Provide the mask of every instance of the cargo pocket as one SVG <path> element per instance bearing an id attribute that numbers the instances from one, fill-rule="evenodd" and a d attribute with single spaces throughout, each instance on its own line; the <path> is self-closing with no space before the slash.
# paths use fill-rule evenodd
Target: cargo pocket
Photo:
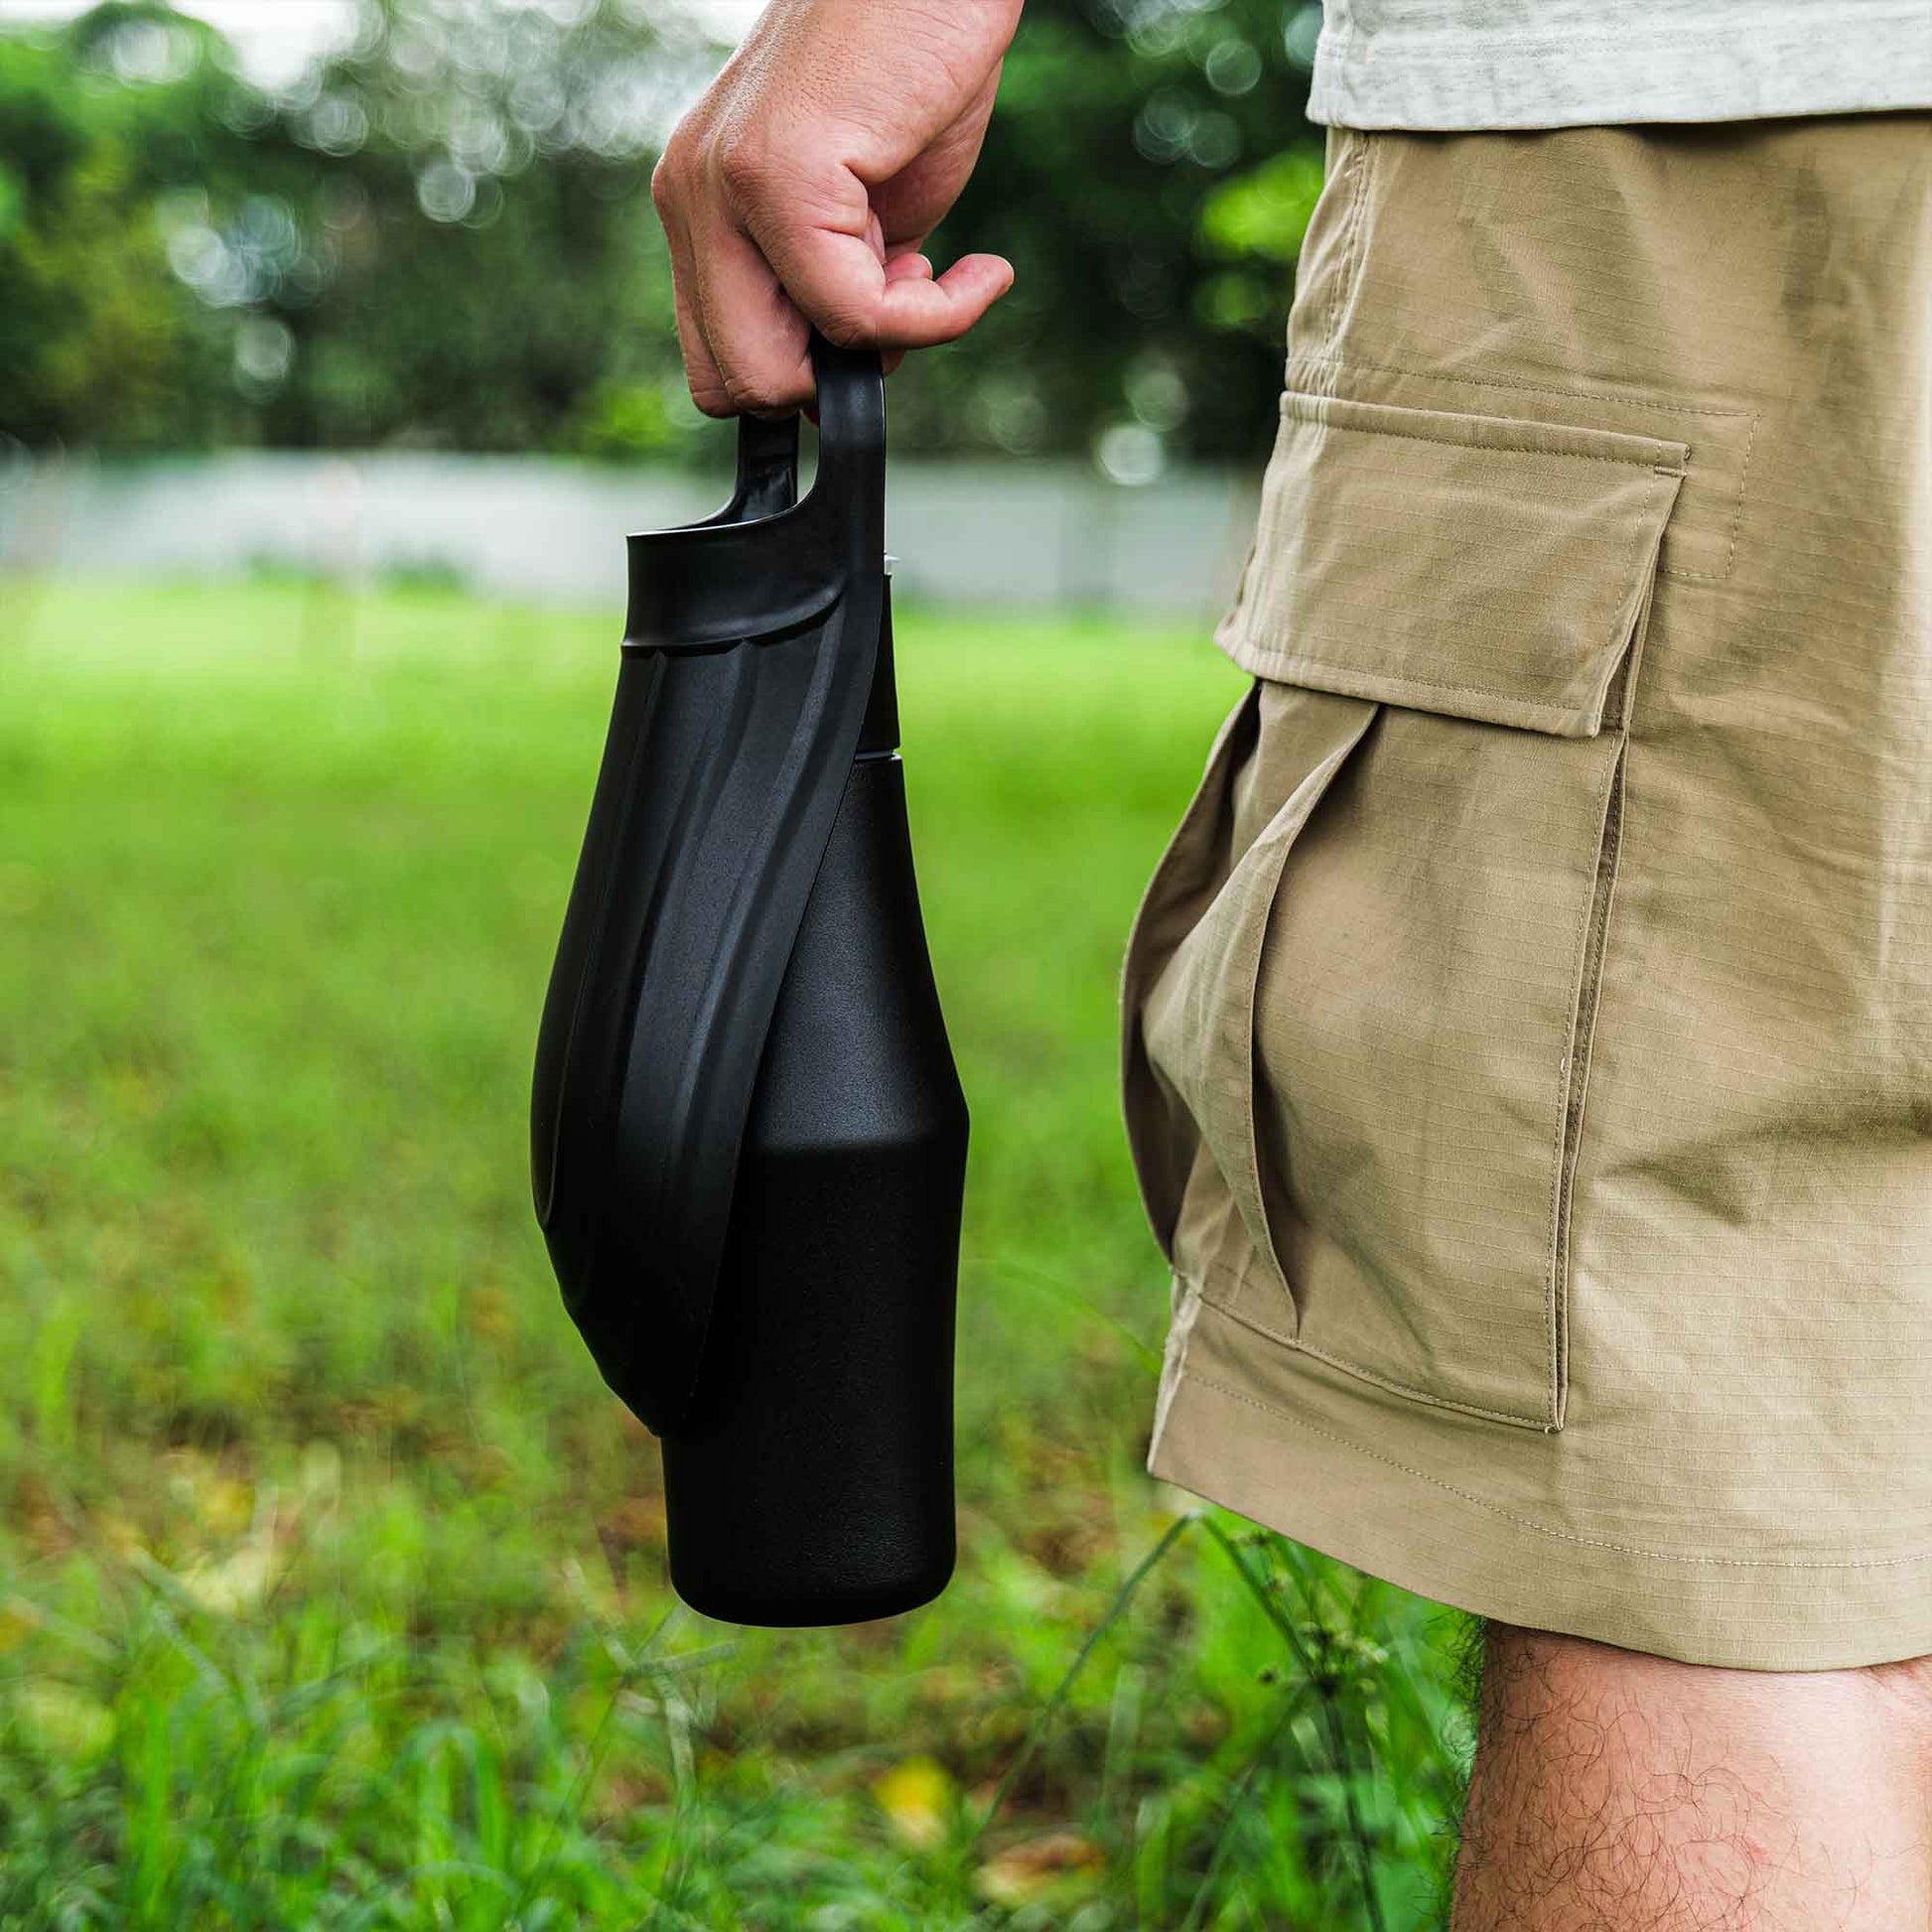
<path id="1" fill-rule="evenodd" d="M 1567 1384 L 1565 1310 L 1569 1213 L 1600 961 L 1615 875 L 1629 710 L 1662 537 L 1689 457 L 1686 444 L 1559 424 L 1406 408 L 1289 392 L 1265 483 L 1257 541 L 1218 640 L 1258 681 L 1238 709 L 1135 920 L 1124 980 L 1124 1073 L 1130 1141 L 1156 1235 L 1203 1296 L 1281 1340 L 1404 1396 L 1545 1430 L 1561 1428 Z M 1235 1212 L 1190 1217 L 1182 1199 L 1206 1182 Z"/>

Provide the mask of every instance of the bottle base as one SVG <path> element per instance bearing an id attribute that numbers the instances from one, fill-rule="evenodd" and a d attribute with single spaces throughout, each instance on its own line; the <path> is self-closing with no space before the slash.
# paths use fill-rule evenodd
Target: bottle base
<path id="1" fill-rule="evenodd" d="M 880 1619 L 918 1609 L 941 1595 L 951 1579 L 956 1565 L 950 1555 L 944 1564 L 918 1574 L 858 1589 L 797 1587 L 777 1591 L 729 1579 L 683 1579 L 672 1568 L 671 1585 L 686 1606 L 714 1620 L 758 1627 L 780 1628 L 826 1627 Z"/>

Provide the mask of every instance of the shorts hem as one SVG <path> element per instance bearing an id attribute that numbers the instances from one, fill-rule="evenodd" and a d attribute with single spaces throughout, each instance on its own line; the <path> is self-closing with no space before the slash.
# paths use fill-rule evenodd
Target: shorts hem
<path id="1" fill-rule="evenodd" d="M 1497 1621 L 1578 1636 L 1700 1665 L 1775 1672 L 1858 1668 L 1932 1654 L 1932 1555 L 1782 1561 L 1722 1553 L 1679 1555 L 1639 1550 L 1580 1528 L 1537 1523 L 1506 1503 L 1446 1482 L 1334 1428 L 1336 1405 L 1319 1392 L 1319 1365 L 1181 1288 L 1146 1464 L 1147 1472 L 1422 1597 Z M 1320 1420 L 1252 1391 L 1256 1382 L 1274 1394 L 1304 1385 Z M 1537 1438 L 1561 1455 L 1563 1437 Z"/>

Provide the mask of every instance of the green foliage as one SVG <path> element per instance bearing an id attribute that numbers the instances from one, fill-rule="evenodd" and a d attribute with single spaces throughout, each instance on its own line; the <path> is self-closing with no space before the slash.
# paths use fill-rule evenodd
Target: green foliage
<path id="1" fill-rule="evenodd" d="M 1212 253 L 1239 263 L 1205 281 L 1199 294 L 1202 311 L 1220 327 L 1258 332 L 1273 345 L 1281 326 L 1275 303 L 1285 272 L 1298 260 L 1306 231 L 1324 179 L 1321 156 L 1312 150 L 1295 150 L 1273 157 L 1248 174 L 1221 183 L 1202 203 L 1199 226 L 1200 238 Z"/>
<path id="2" fill-rule="evenodd" d="M 67 56 L 35 44 L 0 37 L 0 427 L 27 440 L 122 441 L 132 445 L 195 440 L 203 426 L 185 395 L 196 362 L 195 318 L 175 287 L 153 221 L 153 158 L 167 122 L 148 123 L 136 97 L 87 74 L 84 43 L 77 33 Z"/>
<path id="3" fill-rule="evenodd" d="M 655 455 L 677 442 L 660 394 L 679 373 L 674 338 L 647 319 L 669 311 L 669 278 L 647 194 L 651 155 L 634 103 L 684 73 L 692 61 L 617 0 L 600 0 L 571 28 L 544 10 L 485 0 L 389 0 L 367 7 L 359 40 L 316 76 L 312 99 L 280 106 L 281 137 L 311 150 L 317 175 L 325 293 L 281 318 L 292 334 L 295 376 L 270 410 L 264 429 L 280 443 L 366 444 L 399 440 L 455 448 L 593 448 L 605 455 Z M 636 399 L 659 395 L 655 419 Z"/>
<path id="4" fill-rule="evenodd" d="M 214 443 L 566 450 L 615 458 L 698 458 L 715 442 L 684 394 L 663 241 L 647 198 L 651 139 L 719 56 L 654 0 L 596 0 L 567 11 L 494 0 L 363 0 L 353 42 L 299 82 L 269 94 L 240 77 L 220 37 L 154 0 L 112 0 L 60 33 L 0 34 L 0 429 L 26 440 L 139 449 Z M 1033 0 L 1011 53 L 981 167 L 931 246 L 939 258 L 988 247 L 1015 259 L 1017 287 L 962 345 L 911 358 L 894 386 L 898 448 L 1085 453 L 1106 430 L 1131 426 L 1166 456 L 1249 458 L 1267 447 L 1280 377 L 1280 334 L 1292 291 L 1292 223 L 1278 218 L 1231 269 L 1223 232 L 1252 230 L 1247 202 L 1301 201 L 1319 159 L 1303 113 L 1308 77 L 1283 33 L 1279 0 Z"/>
<path id="5" fill-rule="evenodd" d="M 572 422 L 570 444 L 586 456 L 614 458 L 642 458 L 680 455 L 688 442 L 694 411 L 680 377 L 650 383 L 603 380 L 584 398 Z"/>
<path id="6" fill-rule="evenodd" d="M 367 0 L 350 47 L 290 89 L 266 95 L 235 73 L 226 44 L 155 0 L 113 0 L 58 35 L 0 36 L 0 163 L 12 196 L 0 195 L 0 427 L 34 444 L 58 440 L 137 449 L 232 441 L 304 447 L 402 443 L 487 449 L 599 447 L 625 455 L 659 451 L 675 437 L 623 442 L 640 417 L 596 404 L 599 388 L 666 387 L 678 371 L 674 339 L 637 321 L 668 308 L 668 282 L 646 194 L 650 156 L 620 106 L 640 88 L 675 80 L 700 54 L 670 51 L 618 0 L 604 0 L 568 30 L 547 12 L 488 0 Z"/>
<path id="7" fill-rule="evenodd" d="M 1205 643 L 1100 621 L 1047 625 L 903 612 L 899 631 L 908 783 L 935 967 L 976 1121 L 960 1295 L 959 1574 L 938 1602 L 907 1616 L 833 1631 L 742 1632 L 679 1610 L 667 1590 L 657 1451 L 607 1394 L 562 1311 L 528 1205 L 525 1124 L 533 1033 L 607 716 L 614 667 L 609 623 L 488 607 L 435 590 L 359 598 L 328 585 L 146 592 L 55 588 L 0 604 L 0 1928 L 45 1929 L 703 1927 L 728 1932 L 1125 1932 L 1132 1927 L 1419 1932 L 1434 1922 L 1460 1760 L 1455 1680 L 1439 1610 L 1210 1511 L 1196 1518 L 1143 1468 L 1167 1288 L 1138 1207 L 1114 1099 L 1115 978 L 1126 919 L 1240 680 Z"/>
<path id="8" fill-rule="evenodd" d="M 1033 0 L 1010 55 L 981 164 L 933 244 L 942 258 L 985 247 L 1015 261 L 1016 286 L 965 344 L 915 367 L 897 402 L 896 428 L 936 440 L 943 420 L 953 436 L 1017 452 L 1082 450 L 1109 424 L 1137 423 L 1164 438 L 1176 456 L 1246 458 L 1265 450 L 1274 431 L 1292 274 L 1282 265 L 1262 298 L 1271 329 L 1225 328 L 1210 299 L 1219 265 L 1198 236 L 1199 208 L 1221 184 L 1283 149 L 1315 152 L 1305 110 L 1308 74 L 1288 54 L 1279 0 Z"/>
<path id="9" fill-rule="evenodd" d="M 1323 180 L 1319 156 L 1298 151 L 1274 157 L 1250 174 L 1223 183 L 1203 202 L 1200 226 L 1203 237 L 1220 254 L 1256 257 L 1284 266 L 1295 262 Z"/>

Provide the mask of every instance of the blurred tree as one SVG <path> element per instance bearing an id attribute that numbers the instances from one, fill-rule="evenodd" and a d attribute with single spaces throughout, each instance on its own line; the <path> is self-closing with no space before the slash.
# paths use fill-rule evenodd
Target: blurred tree
<path id="1" fill-rule="evenodd" d="M 680 378 L 663 245 L 647 197 L 652 145 L 719 57 L 672 0 L 360 0 L 349 42 L 294 83 L 270 92 L 244 78 L 221 38 L 158 0 L 109 0 L 62 31 L 0 37 L 0 428 L 24 438 L 139 449 L 219 442 L 566 450 L 621 457 L 718 455 L 729 438 L 701 427 Z M 1321 171 L 1305 114 L 1308 7 L 1285 18 L 1280 0 L 1033 0 L 1012 54 L 981 168 L 932 246 L 940 256 L 988 246 L 1016 260 L 1018 286 L 966 343 L 909 360 L 894 386 L 898 447 L 1039 453 L 1090 450 L 1123 481 L 1150 478 L 1172 457 L 1252 456 L 1271 434 L 1293 259 Z"/>
<path id="2" fill-rule="evenodd" d="M 0 37 L 0 427 L 24 439 L 140 448 L 233 441 L 301 446 L 402 443 L 495 449 L 542 447 L 632 454 L 685 446 L 698 416 L 682 398 L 665 268 L 648 200 L 651 132 L 717 58 L 694 33 L 661 35 L 635 6 L 608 0 L 530 8 L 505 0 L 363 0 L 352 41 L 293 86 L 269 94 L 242 78 L 223 40 L 157 0 L 109 0 L 60 33 Z"/>
<path id="3" fill-rule="evenodd" d="M 459 447 L 565 447 L 603 454 L 647 455 L 679 448 L 698 419 L 684 395 L 670 314 L 668 270 L 647 194 L 655 135 L 715 64 L 715 51 L 693 33 L 658 27 L 643 7 L 603 0 L 539 7 L 488 0 L 365 0 L 357 39 L 279 111 L 282 134 L 312 152 L 324 174 L 313 240 L 329 295 L 283 309 L 299 378 L 289 383 L 270 426 L 283 441 L 350 443 L 401 439 Z"/>
<path id="4" fill-rule="evenodd" d="M 945 257 L 984 247 L 1015 260 L 1017 284 L 966 344 L 916 370 L 896 419 L 924 441 L 959 439 L 1020 453 L 1099 447 L 1104 465 L 1125 478 L 1145 476 L 1172 452 L 1186 457 L 1247 457 L 1266 448 L 1274 432 L 1293 261 L 1320 174 L 1319 134 L 1305 118 L 1314 8 L 1274 0 L 1031 0 L 1009 59 L 980 168 L 934 241 Z M 1278 209 L 1266 231 L 1249 211 L 1262 200 Z"/>
<path id="5" fill-rule="evenodd" d="M 198 118 L 196 107 L 177 97 L 161 104 L 115 81 L 110 61 L 134 56 L 130 34 L 163 34 L 138 50 L 142 74 L 179 87 L 184 73 L 200 66 L 208 35 L 185 22 L 156 20 L 146 8 L 116 5 L 88 17 L 63 47 L 0 39 L 0 427 L 35 444 L 55 439 L 139 445 L 200 441 L 213 426 L 207 419 L 208 345 L 175 283 L 152 215 L 171 141 Z"/>

